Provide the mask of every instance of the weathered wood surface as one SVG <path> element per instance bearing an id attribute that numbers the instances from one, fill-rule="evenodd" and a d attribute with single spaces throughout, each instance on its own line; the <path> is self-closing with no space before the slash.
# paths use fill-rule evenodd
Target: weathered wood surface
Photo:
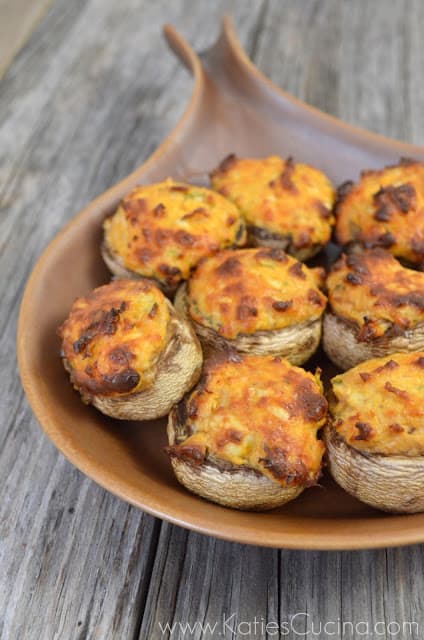
<path id="1" fill-rule="evenodd" d="M 51 4 L 51 0 L 0 0 L 0 78 L 8 67 L 18 51 L 26 41 Z"/>
<path id="2" fill-rule="evenodd" d="M 422 82 L 424 5 L 420 0 L 357 0 L 238 0 L 229 1 L 99 0 L 56 0 L 32 37 L 10 67 L 0 86 L 1 290 L 1 366 L 0 503 L 0 638 L 5 640 L 207 638 L 277 638 L 276 624 L 281 624 L 281 637 L 294 638 L 309 630 L 309 638 L 423 638 L 424 560 L 422 547 L 354 553 L 293 552 L 269 550 L 218 541 L 162 523 L 111 496 L 70 466 L 44 437 L 25 400 L 17 374 L 14 345 L 18 308 L 24 284 L 39 253 L 61 226 L 87 202 L 140 164 L 170 131 L 184 108 L 192 85 L 189 77 L 167 50 L 159 31 L 164 21 L 176 24 L 200 51 L 213 41 L 222 12 L 232 13 L 243 43 L 260 68 L 279 84 L 301 98 L 348 121 L 390 135 L 424 145 L 424 86 Z M 176 626 L 173 633 L 160 631 L 167 622 L 194 624 L 193 631 Z M 286 633 L 285 622 L 298 612 L 294 628 Z M 417 623 L 398 629 L 389 623 Z M 202 623 L 215 630 L 201 632 Z M 346 621 L 344 634 L 339 629 L 340 621 Z"/>

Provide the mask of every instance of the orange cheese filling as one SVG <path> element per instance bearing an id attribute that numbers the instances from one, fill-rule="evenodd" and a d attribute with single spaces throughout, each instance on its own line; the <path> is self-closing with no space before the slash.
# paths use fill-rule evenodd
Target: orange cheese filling
<path id="1" fill-rule="evenodd" d="M 327 279 L 328 297 L 333 313 L 345 319 L 355 322 L 359 330 L 359 340 L 367 341 L 385 334 L 395 326 L 403 331 L 411 329 L 424 322 L 424 273 L 405 268 L 387 251 L 380 249 L 372 249 L 358 254 L 344 255 L 333 267 Z"/>
<path id="2" fill-rule="evenodd" d="M 334 427 L 349 445 L 362 451 L 387 455 L 398 455 L 415 456 L 424 454 L 424 352 L 407 354 L 397 354 L 364 362 L 350 370 L 332 379 L 332 389 L 336 400 L 330 405 Z"/>
<path id="3" fill-rule="evenodd" d="M 412 263 L 421 263 L 424 259 L 424 164 L 404 159 L 399 165 L 379 170 L 362 172 L 359 184 L 347 183 L 341 187 L 337 207 L 336 236 L 341 245 L 355 240 L 369 247 L 379 246 L 388 249 L 391 253 Z"/>
<path id="4" fill-rule="evenodd" d="M 318 288 L 322 274 L 322 269 L 309 269 L 304 265 L 278 249 L 259 248 L 234 251 L 223 251 L 201 261 L 189 282 L 188 293 L 189 314 L 197 322 L 213 329 L 227 339 L 233 339 L 242 334 L 283 329 L 298 323 L 311 322 L 320 318 L 325 308 L 326 298 Z"/>
<path id="5" fill-rule="evenodd" d="M 62 341 L 62 352 L 70 371 L 73 384 L 78 389 L 89 394 L 108 396 L 123 395 L 140 391 L 152 385 L 156 375 L 156 365 L 167 344 L 170 313 L 167 301 L 159 289 L 148 281 L 141 280 L 117 280 L 96 289 L 88 295 L 77 299 L 74 303 L 68 317 L 59 330 Z"/>
<path id="6" fill-rule="evenodd" d="M 284 160 L 276 155 L 263 159 L 239 158 L 230 155 L 211 175 L 212 186 L 236 204 L 249 224 L 283 236 L 290 236 L 295 247 L 300 249 L 318 244 L 326 244 L 329 240 L 334 219 L 331 213 L 335 198 L 335 191 L 331 183 L 324 173 L 308 165 L 295 163 L 292 159 Z"/>
<path id="7" fill-rule="evenodd" d="M 236 207 L 220 195 L 206 188 L 175 182 L 171 178 L 161 183 L 138 187 L 123 200 L 116 213 L 104 221 L 105 243 L 112 254 L 120 260 L 125 268 L 147 277 L 152 277 L 171 286 L 188 277 L 193 266 L 204 256 L 223 248 L 239 245 L 245 243 L 245 229 L 243 221 Z"/>
<path id="8" fill-rule="evenodd" d="M 299 485 L 306 486 L 315 484 L 319 476 L 324 448 L 322 441 L 317 438 L 317 432 L 326 421 L 327 405 L 319 377 L 289 364 L 286 360 L 267 356 L 236 356 L 225 360 L 209 362 L 206 366 L 204 378 L 185 403 L 184 416 L 190 436 L 171 448 L 171 454 L 199 463 L 207 459 L 224 461 L 233 465 L 252 469 L 285 485 Z"/>

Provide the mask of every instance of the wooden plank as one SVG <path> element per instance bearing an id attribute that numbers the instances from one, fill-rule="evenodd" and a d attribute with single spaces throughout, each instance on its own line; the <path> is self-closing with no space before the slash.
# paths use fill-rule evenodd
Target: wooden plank
<path id="1" fill-rule="evenodd" d="M 0 595 L 2 607 L 0 638 L 88 638 L 92 637 L 113 638 L 117 629 L 123 637 L 133 637 L 138 625 L 137 612 L 143 609 L 155 550 L 159 523 L 109 495 L 74 469 L 39 438 L 36 447 L 32 436 L 25 447 L 21 446 L 18 459 L 10 476 L 16 480 L 19 472 L 23 487 L 18 491 L 6 487 L 6 496 L 12 496 L 2 506 L 2 564 L 3 570 Z"/>
<path id="2" fill-rule="evenodd" d="M 0 0 L 0 78 L 10 64 L 14 57 L 28 39 L 30 35 L 42 18 L 51 3 L 51 0 Z"/>
<path id="3" fill-rule="evenodd" d="M 424 134 L 422 123 L 424 88 L 419 80 L 424 59 L 420 26 L 424 19 L 424 5 L 418 0 L 413 2 L 390 0 L 343 2 L 336 0 L 305 0 L 298 4 L 292 0 L 271 1 L 265 19 L 264 34 L 256 53 L 256 63 L 276 83 L 303 100 L 352 124 L 383 134 L 419 144 L 424 144 Z"/>
<path id="4" fill-rule="evenodd" d="M 145 601 L 161 523 L 109 495 L 70 466 L 45 439 L 30 412 L 20 386 L 14 354 L 15 330 L 19 303 L 23 288 L 35 259 L 58 229 L 88 201 L 132 170 L 146 158 L 172 128 L 185 107 L 192 81 L 167 49 L 160 32 L 163 21 L 175 22 L 200 49 L 211 42 L 218 29 L 224 1 L 211 6 L 205 0 L 186 16 L 185 3 L 145 2 L 126 0 L 121 3 L 77 0 L 71 3 L 60 0 L 53 7 L 3 79 L 0 106 L 0 145 L 2 150 L 0 168 L 2 267 L 1 372 L 3 429 L 0 434 L 0 480 L 3 491 L 1 507 L 0 637 L 8 640 L 42 638 L 136 638 Z M 241 6 L 233 5 L 239 30 L 248 38 L 261 3 L 248 2 Z"/>
<path id="5" fill-rule="evenodd" d="M 150 589 L 139 637 L 152 639 L 183 637 L 184 630 L 188 637 L 198 639 L 206 637 L 265 637 L 261 628 L 270 620 L 278 621 L 278 581 L 279 551 L 225 542 L 197 534 L 182 532 L 164 523 L 158 547 L 157 559 L 152 576 Z M 250 633 L 256 627 L 257 636 Z"/>
<path id="6" fill-rule="evenodd" d="M 20 295 L 35 259 L 52 236 L 85 203 L 139 165 L 163 139 L 184 109 L 192 81 L 167 51 L 158 29 L 165 20 L 176 24 L 200 50 L 208 46 L 217 32 L 219 15 L 226 10 L 233 14 L 239 35 L 261 68 L 286 90 L 353 123 L 423 144 L 424 90 L 420 82 L 424 59 L 420 30 L 424 7 L 418 0 L 403 3 L 390 0 L 343 2 L 336 0 L 264 0 L 197 2 L 154 0 L 74 0 L 58 0 L 10 68 L 1 85 L 0 115 L 1 273 L 0 292 L 2 296 L 0 389 L 4 427 L 0 434 L 0 481 L 3 491 L 0 506 L 0 637 L 6 640 L 44 638 L 108 639 L 182 637 L 182 630 L 162 634 L 159 623 L 221 624 L 209 635 L 197 625 L 189 637 L 247 638 L 245 623 L 258 622 L 254 638 L 277 637 L 271 628 L 263 631 L 262 621 L 282 625 L 297 613 L 310 615 L 296 618 L 302 632 L 329 621 L 401 622 L 418 621 L 423 626 L 423 547 L 356 553 L 281 552 L 218 541 L 159 522 L 107 494 L 66 463 L 42 434 L 25 401 L 15 369 L 14 340 Z M 401 638 L 422 638 L 422 630 L 414 628 Z M 361 628 L 344 633 L 344 638 L 361 638 Z M 285 637 L 298 638 L 293 630 Z"/>
<path id="7" fill-rule="evenodd" d="M 423 561 L 422 547 L 356 552 L 298 552 L 278 551 L 223 542 L 163 525 L 139 638 L 153 639 L 185 637 L 196 638 L 273 638 L 278 629 L 283 637 L 357 638 L 366 637 L 391 637 L 386 629 L 394 631 L 400 625 L 404 634 L 402 638 L 421 639 L 423 601 L 421 568 Z"/>

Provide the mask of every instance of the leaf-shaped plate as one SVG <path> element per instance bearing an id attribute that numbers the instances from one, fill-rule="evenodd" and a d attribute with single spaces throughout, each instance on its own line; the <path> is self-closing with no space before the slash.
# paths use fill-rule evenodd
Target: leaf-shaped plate
<path id="1" fill-rule="evenodd" d="M 201 180 L 227 153 L 258 156 L 276 153 L 310 163 L 324 170 L 337 183 L 357 176 L 360 170 L 396 162 L 402 155 L 424 160 L 424 149 L 388 139 L 351 127 L 300 102 L 276 87 L 256 69 L 240 46 L 229 20 L 225 18 L 222 32 L 216 44 L 200 59 L 172 26 L 164 29 L 171 47 L 193 74 L 195 85 L 188 108 L 175 129 L 145 164 L 92 202 L 64 228 L 43 253 L 28 282 L 21 308 L 18 333 L 18 354 L 22 381 L 33 409 L 48 436 L 71 462 L 106 489 L 150 513 L 196 531 L 235 541 L 275 547 L 321 549 L 342 549 L 398 545 L 424 541 L 424 515 L 394 516 L 375 511 L 350 497 L 325 476 L 321 486 L 305 491 L 300 498 L 280 509 L 265 513 L 248 513 L 227 509 L 207 502 L 189 493 L 177 483 L 163 449 L 166 443 L 164 421 L 140 423 L 123 423 L 107 419 L 93 408 L 84 406 L 70 384 L 59 357 L 59 345 L 56 329 L 66 316 L 74 299 L 110 279 L 99 253 L 102 220 L 115 209 L 120 199 L 137 184 L 160 180 L 168 176 L 194 181 Z"/>

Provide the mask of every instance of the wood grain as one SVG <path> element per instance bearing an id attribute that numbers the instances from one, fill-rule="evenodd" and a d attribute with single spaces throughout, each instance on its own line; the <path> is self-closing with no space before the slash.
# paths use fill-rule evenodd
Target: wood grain
<path id="1" fill-rule="evenodd" d="M 0 0 L 0 78 L 11 62 L 16 54 L 40 21 L 51 3 L 51 0 Z"/>
<path id="2" fill-rule="evenodd" d="M 282 624 L 298 612 L 296 632 L 315 631 L 327 621 L 418 623 L 397 638 L 423 638 L 423 547 L 352 553 L 287 552 L 232 544 L 202 536 L 157 521 L 111 496 L 71 467 L 44 437 L 25 400 L 16 371 L 15 346 L 16 319 L 23 288 L 36 258 L 58 229 L 87 202 L 140 164 L 169 132 L 184 109 L 191 87 L 190 79 L 167 50 L 159 32 L 163 21 L 174 23 L 200 51 L 213 41 L 222 12 L 232 13 L 243 44 L 262 70 L 284 89 L 352 123 L 424 145 L 424 88 L 421 80 L 424 57 L 421 32 L 424 16 L 424 5 L 417 0 L 340 1 L 336 0 L 259 0 L 199 2 L 152 0 L 56 0 L 40 25 L 7 72 L 1 84 L 0 115 L 1 297 L 2 301 L 0 390 L 3 425 L 0 435 L 0 562 L 0 638 L 7 640 L 167 638 L 278 638 L 272 625 L 266 633 L 260 621 Z M 364 626 L 321 637 L 364 638 Z M 176 626 L 173 633 L 160 631 L 167 622 L 197 624 L 191 633 Z M 200 623 L 218 624 L 213 631 L 201 631 Z M 254 634 L 244 623 L 252 623 L 258 621 Z M 393 637 L 387 631 L 367 637 Z M 281 637 L 299 637 L 293 630 Z"/>

